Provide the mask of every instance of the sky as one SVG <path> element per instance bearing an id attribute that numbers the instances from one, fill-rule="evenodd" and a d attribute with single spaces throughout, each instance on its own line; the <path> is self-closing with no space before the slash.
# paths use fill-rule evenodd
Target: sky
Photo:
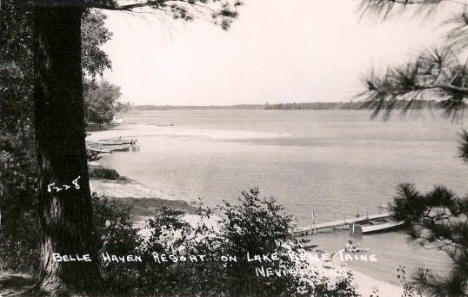
<path id="1" fill-rule="evenodd" d="M 224 105 L 293 102 L 327 102 L 356 100 L 355 95 L 362 90 L 361 77 L 372 68 L 384 69 L 385 65 L 406 62 L 419 51 L 439 42 L 442 31 L 438 25 L 442 17 L 435 16 L 428 19 L 407 14 L 382 21 L 370 16 L 361 18 L 358 10 L 359 0 L 245 0 L 238 17 L 228 31 L 224 31 L 206 19 L 186 23 L 151 13 L 105 12 L 107 16 L 106 27 L 113 32 L 113 38 L 104 47 L 112 62 L 112 71 L 106 71 L 104 78 L 121 87 L 122 101 L 136 104 L 169 105 Z"/>

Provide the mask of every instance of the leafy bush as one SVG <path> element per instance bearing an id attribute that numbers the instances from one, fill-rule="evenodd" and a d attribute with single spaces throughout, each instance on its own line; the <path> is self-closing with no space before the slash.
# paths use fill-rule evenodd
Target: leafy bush
<path id="1" fill-rule="evenodd" d="M 27 272 L 32 273 L 37 270 L 39 263 L 39 244 L 40 240 L 39 223 L 38 215 L 36 211 L 37 201 L 36 186 L 37 178 L 35 161 L 28 153 L 30 130 L 25 129 L 23 133 L 19 133 L 7 139 L 3 139 L 0 134 L 0 270 L 14 270 L 18 272 Z"/>
<path id="2" fill-rule="evenodd" d="M 301 252 L 302 245 L 294 239 L 289 231 L 291 226 L 291 218 L 284 214 L 284 209 L 273 200 L 260 198 L 257 188 L 242 193 L 238 204 L 234 205 L 227 202 L 219 208 L 221 219 L 212 224 L 212 210 L 205 211 L 197 224 L 190 225 L 183 219 L 184 211 L 167 208 L 158 209 L 153 218 L 147 221 L 145 229 L 132 228 L 126 220 L 107 225 L 104 241 L 110 243 L 102 249 L 120 255 L 138 253 L 144 261 L 138 263 L 112 264 L 105 265 L 103 269 L 106 282 L 115 293 L 126 291 L 141 296 L 149 295 L 162 296 L 270 296 L 325 296 L 348 297 L 358 296 L 352 284 L 350 275 L 333 282 L 326 278 L 315 273 L 303 274 L 286 273 L 279 276 L 275 274 L 267 277 L 259 276 L 255 269 L 261 267 L 286 271 L 303 269 L 307 263 L 295 260 L 288 256 L 290 252 Z M 190 255 L 205 255 L 205 261 L 192 262 L 188 261 L 175 263 L 171 261 L 158 263 L 153 260 L 153 253 L 189 258 Z M 262 263 L 247 260 L 247 252 L 252 259 L 256 255 L 276 255 L 276 260 Z M 230 257 L 231 261 L 221 261 L 222 257 Z"/>
<path id="3" fill-rule="evenodd" d="M 217 237 L 219 245 L 214 251 L 219 257 L 223 255 L 233 256 L 237 258 L 239 262 L 228 262 L 221 283 L 225 285 L 224 291 L 233 296 L 243 295 L 248 296 L 293 296 L 299 284 L 299 279 L 290 274 L 278 276 L 274 275 L 270 277 L 256 277 L 255 269 L 260 267 L 286 270 L 295 268 L 295 263 L 288 257 L 288 249 L 294 242 L 289 230 L 291 222 L 291 217 L 284 215 L 284 209 L 272 199 L 260 199 L 258 189 L 253 189 L 243 192 L 238 205 L 233 205 L 227 202 L 220 209 L 223 214 L 224 219 Z M 279 260 L 268 263 L 249 262 L 246 257 L 247 253 L 252 257 L 259 255 L 268 255 L 277 254 Z"/>
<path id="4" fill-rule="evenodd" d="M 123 179 L 116 170 L 107 168 L 91 167 L 89 169 L 89 177 L 92 178 L 100 178 L 105 179 L 116 180 Z"/>
<path id="5" fill-rule="evenodd" d="M 37 216 L 30 214 L 20 216 L 22 217 L 16 221 L 20 224 L 15 229 L 14 234 L 9 234 L 8 230 L 0 230 L 0 271 L 12 271 L 24 273 L 36 274 L 38 271 L 40 259 L 40 232 L 38 224 Z"/>

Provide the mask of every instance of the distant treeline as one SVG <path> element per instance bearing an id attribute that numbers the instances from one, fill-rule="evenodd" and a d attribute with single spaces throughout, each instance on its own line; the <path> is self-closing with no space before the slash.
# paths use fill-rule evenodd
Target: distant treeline
<path id="1" fill-rule="evenodd" d="M 272 110 L 335 110 L 339 109 L 348 110 L 373 109 L 377 106 L 377 102 L 355 101 L 357 102 L 320 102 L 298 103 L 293 103 L 265 104 L 263 109 Z M 396 101 L 386 102 L 383 108 L 392 106 L 391 107 L 395 109 L 418 109 L 430 107 L 434 107 L 437 108 L 437 102 L 433 100 L 394 100 Z"/>
<path id="2" fill-rule="evenodd" d="M 268 103 L 264 105 L 264 109 L 269 110 L 305 110 L 309 109 L 314 110 L 322 110 L 345 109 L 356 110 L 364 108 L 363 102 L 311 102 L 309 103 L 290 103 L 268 104 Z"/>
<path id="3" fill-rule="evenodd" d="M 174 106 L 166 105 L 162 106 L 152 105 L 144 105 L 134 106 L 134 110 L 163 110 L 186 109 L 253 109 L 276 110 L 338 110 L 340 109 L 347 110 L 371 109 L 375 108 L 375 102 L 371 103 L 362 101 L 357 101 L 353 102 L 349 101 L 350 102 L 319 102 L 297 103 L 260 104 L 244 105 L 218 106 L 214 105 L 204 106 Z M 391 102 L 386 102 L 385 105 L 394 109 L 401 109 L 405 108 L 409 109 L 434 108 L 438 108 L 438 102 L 434 100 L 398 100 Z"/>
<path id="4" fill-rule="evenodd" d="M 135 106 L 135 108 L 133 109 L 140 110 L 164 110 L 185 109 L 264 109 L 264 105 L 242 105 L 220 106 L 215 105 L 201 106 L 177 106 L 165 105 L 161 106 L 155 105 L 138 105 L 140 106 Z"/>

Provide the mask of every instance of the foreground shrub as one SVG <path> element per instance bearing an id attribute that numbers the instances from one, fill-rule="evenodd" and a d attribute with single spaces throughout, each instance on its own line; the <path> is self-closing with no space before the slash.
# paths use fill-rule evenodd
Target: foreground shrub
<path id="1" fill-rule="evenodd" d="M 184 219 L 184 212 L 179 210 L 163 208 L 156 212 L 143 229 L 135 229 L 125 222 L 112 223 L 106 227 L 105 241 L 109 241 L 103 250 L 123 255 L 138 253 L 144 261 L 137 263 L 117 264 L 111 263 L 103 267 L 105 282 L 111 284 L 110 289 L 118 293 L 125 291 L 142 296 L 233 296 L 271 297 L 280 296 L 322 296 L 353 297 L 357 296 L 350 274 L 332 281 L 308 267 L 306 262 L 289 257 L 291 252 L 303 253 L 303 247 L 294 239 L 289 231 L 291 226 L 291 218 L 284 214 L 284 209 L 272 199 L 260 198 L 257 188 L 242 193 L 238 204 L 225 203 L 218 210 L 220 217 L 214 221 L 210 210 L 204 212 L 199 221 L 190 225 Z M 188 259 L 192 255 L 204 255 L 205 260 L 194 262 L 187 261 L 154 263 L 153 253 L 171 255 L 175 257 Z M 264 276 L 258 272 L 264 269 L 285 272 L 279 275 Z M 256 255 L 261 257 L 265 255 L 274 260 L 265 262 L 251 261 Z M 306 272 L 305 274 L 290 273 L 291 271 Z"/>
<path id="2" fill-rule="evenodd" d="M 213 252 L 219 256 L 227 256 L 234 257 L 238 260 L 227 263 L 220 283 L 224 285 L 223 291 L 232 296 L 294 296 L 300 284 L 299 278 L 286 272 L 295 268 L 295 262 L 289 258 L 288 253 L 295 242 L 289 231 L 291 223 L 291 217 L 285 215 L 283 207 L 279 205 L 272 199 L 260 199 L 258 188 L 243 192 L 238 204 L 234 205 L 227 202 L 220 208 L 224 219 L 221 224 L 221 229 L 217 235 L 219 245 L 214 248 Z M 288 273 L 280 276 L 275 274 L 271 276 L 256 276 L 256 269 L 269 269 Z M 271 262 L 249 262 L 247 255 L 251 258 L 266 255 L 270 258 L 274 257 L 278 259 Z"/>
<path id="3" fill-rule="evenodd" d="M 0 230 L 0 271 L 13 271 L 23 273 L 28 273 L 33 275 L 37 274 L 40 262 L 40 233 L 37 218 L 34 214 L 25 214 L 16 221 L 20 224 L 16 226 L 13 234 L 7 232 L 7 230 Z"/>
<path id="4" fill-rule="evenodd" d="M 108 168 L 94 167 L 90 167 L 88 171 L 89 171 L 89 177 L 92 178 L 99 178 L 112 180 L 116 180 L 123 179 L 116 170 Z"/>

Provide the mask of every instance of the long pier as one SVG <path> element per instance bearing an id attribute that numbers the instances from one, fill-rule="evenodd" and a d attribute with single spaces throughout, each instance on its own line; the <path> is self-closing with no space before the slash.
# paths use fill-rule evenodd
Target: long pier
<path id="1" fill-rule="evenodd" d="M 390 218 L 393 216 L 393 212 L 386 212 L 384 213 L 361 216 L 353 218 L 346 219 L 327 222 L 316 224 L 307 225 L 302 227 L 297 228 L 294 232 L 294 236 L 302 236 L 314 234 L 320 231 L 327 229 L 334 229 L 338 227 L 346 226 L 350 226 L 353 224 L 363 222 L 367 222 L 375 220 Z"/>

